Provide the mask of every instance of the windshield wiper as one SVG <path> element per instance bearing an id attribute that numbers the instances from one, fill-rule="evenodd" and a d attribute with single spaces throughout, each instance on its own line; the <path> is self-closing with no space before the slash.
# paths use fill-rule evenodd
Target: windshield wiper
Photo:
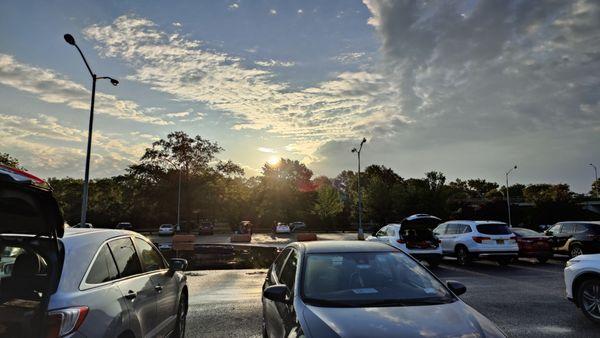
<path id="1" fill-rule="evenodd" d="M 360 304 L 363 306 L 404 306 L 427 305 L 434 305 L 450 303 L 454 301 L 454 298 L 448 297 L 426 297 L 428 298 L 406 299 L 386 299 L 376 300 L 369 302 L 364 302 Z"/>

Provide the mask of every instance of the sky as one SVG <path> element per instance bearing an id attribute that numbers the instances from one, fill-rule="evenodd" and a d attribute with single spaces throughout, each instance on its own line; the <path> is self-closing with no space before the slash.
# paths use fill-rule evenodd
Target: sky
<path id="1" fill-rule="evenodd" d="M 361 155 L 362 165 L 381 164 L 392 168 L 403 177 L 423 177 L 426 171 L 439 170 L 449 178 L 482 178 L 502 183 L 506 171 L 516 164 L 519 168 L 511 174 L 511 183 L 567 183 L 576 192 L 588 192 L 595 175 L 590 163 L 600 166 L 600 3 L 592 0 L 558 1 L 394 1 L 390 0 L 268 1 L 22 1 L 0 2 L 0 150 L 18 158 L 27 169 L 42 177 L 83 177 L 91 80 L 77 51 L 63 40 L 64 33 L 72 33 L 98 76 L 111 76 L 121 81 L 116 88 L 106 81 L 98 81 L 92 152 L 91 177 L 103 177 L 122 174 L 152 142 L 177 129 L 215 141 L 225 149 L 220 158 L 241 164 L 248 176 L 258 175 L 263 164 L 281 157 L 301 160 L 318 175 L 334 176 L 345 169 L 356 169 L 356 156 L 349 151 L 364 137 L 368 138 Z"/>

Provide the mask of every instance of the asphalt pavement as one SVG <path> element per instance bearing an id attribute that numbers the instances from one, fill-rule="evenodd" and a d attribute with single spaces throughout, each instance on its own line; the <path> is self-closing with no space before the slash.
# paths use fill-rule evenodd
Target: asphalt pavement
<path id="1" fill-rule="evenodd" d="M 509 337 L 600 337 L 600 327 L 589 322 L 574 305 L 565 298 L 563 271 L 565 260 L 557 259 L 542 265 L 526 261 L 504 267 L 488 261 L 476 262 L 468 267 L 460 267 L 451 259 L 431 271 L 442 279 L 459 281 L 467 285 L 467 292 L 460 298 L 496 323 Z M 252 270 L 209 270 L 188 272 L 190 292 L 190 310 L 188 316 L 188 337 L 260 337 L 260 330 L 262 315 L 260 296 L 266 270 L 262 269 Z"/>

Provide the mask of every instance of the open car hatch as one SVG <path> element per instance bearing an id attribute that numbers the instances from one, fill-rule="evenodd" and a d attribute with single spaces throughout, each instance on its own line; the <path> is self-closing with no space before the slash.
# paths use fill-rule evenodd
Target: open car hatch
<path id="1" fill-rule="evenodd" d="M 50 187 L 45 181 L 21 170 L 0 165 L 0 234 L 20 234 L 42 236 L 61 238 L 64 233 L 64 221 L 58 204 L 52 195 Z"/>

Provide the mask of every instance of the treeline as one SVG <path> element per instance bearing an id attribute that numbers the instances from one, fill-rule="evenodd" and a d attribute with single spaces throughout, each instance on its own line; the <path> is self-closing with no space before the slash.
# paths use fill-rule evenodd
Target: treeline
<path id="1" fill-rule="evenodd" d="M 265 229 L 277 222 L 305 221 L 310 228 L 327 230 L 336 229 L 355 229 L 358 203 L 357 172 L 344 170 L 334 178 L 315 176 L 311 170 L 297 160 L 281 159 L 276 165 L 264 164 L 261 176 L 246 178 L 240 165 L 217 158 L 223 150 L 217 143 L 198 136 L 192 137 L 183 132 L 173 132 L 164 139 L 154 142 L 137 163 L 129 167 L 124 175 L 92 180 L 89 191 L 88 221 L 99 227 L 112 227 L 122 221 L 128 221 L 140 228 L 155 228 L 161 223 L 176 223 L 179 180 L 181 179 L 181 221 L 196 221 L 202 219 L 236 224 L 242 220 L 250 220 Z M 454 218 L 507 220 L 506 188 L 482 179 L 456 180 L 449 183 L 441 172 L 427 172 L 423 178 L 403 178 L 391 169 L 381 165 L 370 165 L 361 174 L 363 197 L 363 219 L 367 228 L 399 220 L 413 213 L 429 213 L 445 219 Z M 516 184 L 509 187 L 510 199 L 521 204 L 511 209 L 513 224 L 537 225 L 553 223 L 560 220 L 598 218 L 597 214 L 583 210 L 579 203 L 586 197 L 571 192 L 568 185 L 535 184 L 529 185 Z M 69 223 L 74 225 L 80 221 L 82 180 L 70 178 L 51 178 L 49 181 Z M 0 153 L 0 163 L 18 167 L 18 160 L 7 154 Z M 600 179 L 592 187 L 591 195 L 600 193 Z"/>

